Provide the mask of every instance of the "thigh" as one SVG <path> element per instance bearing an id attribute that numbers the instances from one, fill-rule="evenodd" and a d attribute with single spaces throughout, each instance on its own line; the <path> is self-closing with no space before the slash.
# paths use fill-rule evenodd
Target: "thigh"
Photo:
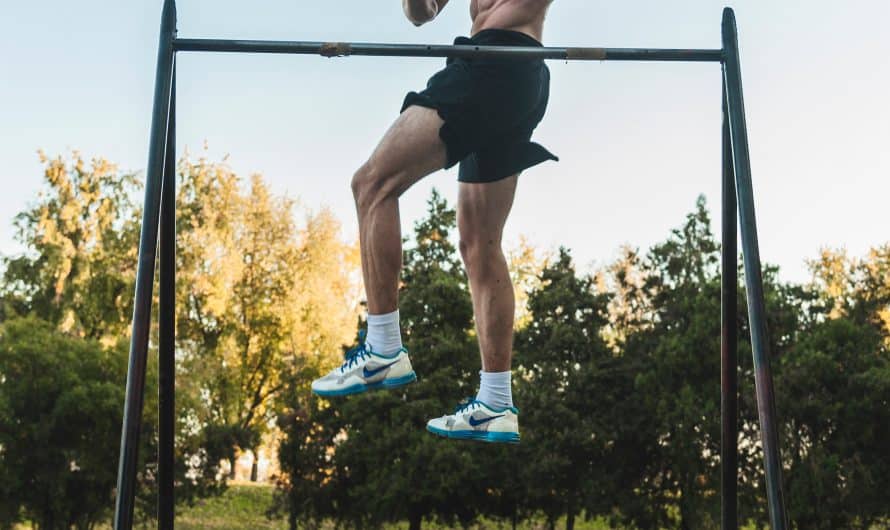
<path id="1" fill-rule="evenodd" d="M 482 183 L 473 183 L 463 182 L 459 183 L 458 212 L 458 225 L 461 239 L 466 242 L 473 242 L 500 245 L 503 231 L 506 221 L 512 207 L 518 180 L 518 174 L 494 182 Z"/>
<path id="2" fill-rule="evenodd" d="M 390 184 L 401 194 L 415 182 L 427 175 L 444 167 L 446 160 L 446 148 L 438 133 L 444 122 L 434 109 L 416 106 L 406 108 L 385 134 L 371 155 L 366 165 L 372 174 L 378 177 L 393 180 Z"/>

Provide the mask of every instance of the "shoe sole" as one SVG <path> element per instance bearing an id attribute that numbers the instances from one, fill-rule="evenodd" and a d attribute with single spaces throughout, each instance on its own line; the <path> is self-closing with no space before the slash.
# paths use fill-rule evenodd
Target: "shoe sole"
<path id="1" fill-rule="evenodd" d="M 331 390 L 313 390 L 314 394 L 324 397 L 334 397 L 345 396 L 363 393 L 372 390 L 397 388 L 411 383 L 417 380 L 416 373 L 412 371 L 404 376 L 397 378 L 383 380 L 375 383 L 367 384 L 357 384 L 343 389 Z"/>
<path id="2" fill-rule="evenodd" d="M 480 441 L 491 443 L 503 443 L 516 444 L 520 443 L 520 434 L 513 432 L 498 432 L 476 431 L 447 431 L 427 426 L 428 431 L 438 436 L 451 439 L 469 440 Z"/>

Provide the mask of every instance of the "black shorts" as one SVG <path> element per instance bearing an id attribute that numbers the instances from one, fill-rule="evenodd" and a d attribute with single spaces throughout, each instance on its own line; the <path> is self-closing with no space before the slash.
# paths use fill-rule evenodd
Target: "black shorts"
<path id="1" fill-rule="evenodd" d="M 532 133 L 545 114 L 549 95 L 549 70 L 543 60 L 475 58 L 448 58 L 445 68 L 432 77 L 423 91 L 409 93 L 404 100 L 402 111 L 413 105 L 435 109 L 444 121 L 439 133 L 447 149 L 446 169 L 460 162 L 458 181 L 465 182 L 493 182 L 513 175 L 547 160 L 559 159 L 540 145 L 530 141 Z M 543 46 L 540 42 L 521 32 L 488 28 L 470 38 L 458 37 L 454 44 L 463 45 Z"/>

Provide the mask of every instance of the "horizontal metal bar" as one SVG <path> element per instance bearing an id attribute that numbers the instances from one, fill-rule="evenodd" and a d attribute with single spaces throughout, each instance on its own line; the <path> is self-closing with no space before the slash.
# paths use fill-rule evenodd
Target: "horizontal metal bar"
<path id="1" fill-rule="evenodd" d="M 491 46 L 364 43 L 283 41 L 196 39 L 178 38 L 173 41 L 174 51 L 197 52 L 227 52 L 318 55 L 329 57 L 338 57 L 355 55 L 364 56 L 435 57 L 490 57 L 525 59 L 540 59 L 592 61 L 661 61 L 718 62 L 723 61 L 723 51 L 719 49 L 654 49 L 618 48 Z"/>

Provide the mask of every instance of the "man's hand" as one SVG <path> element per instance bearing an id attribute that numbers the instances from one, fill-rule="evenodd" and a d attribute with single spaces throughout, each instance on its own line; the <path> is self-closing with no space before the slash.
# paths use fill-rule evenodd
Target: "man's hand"
<path id="1" fill-rule="evenodd" d="M 403 9 L 407 18 L 416 26 L 419 26 L 433 20 L 449 1 L 447 0 L 403 0 Z"/>

